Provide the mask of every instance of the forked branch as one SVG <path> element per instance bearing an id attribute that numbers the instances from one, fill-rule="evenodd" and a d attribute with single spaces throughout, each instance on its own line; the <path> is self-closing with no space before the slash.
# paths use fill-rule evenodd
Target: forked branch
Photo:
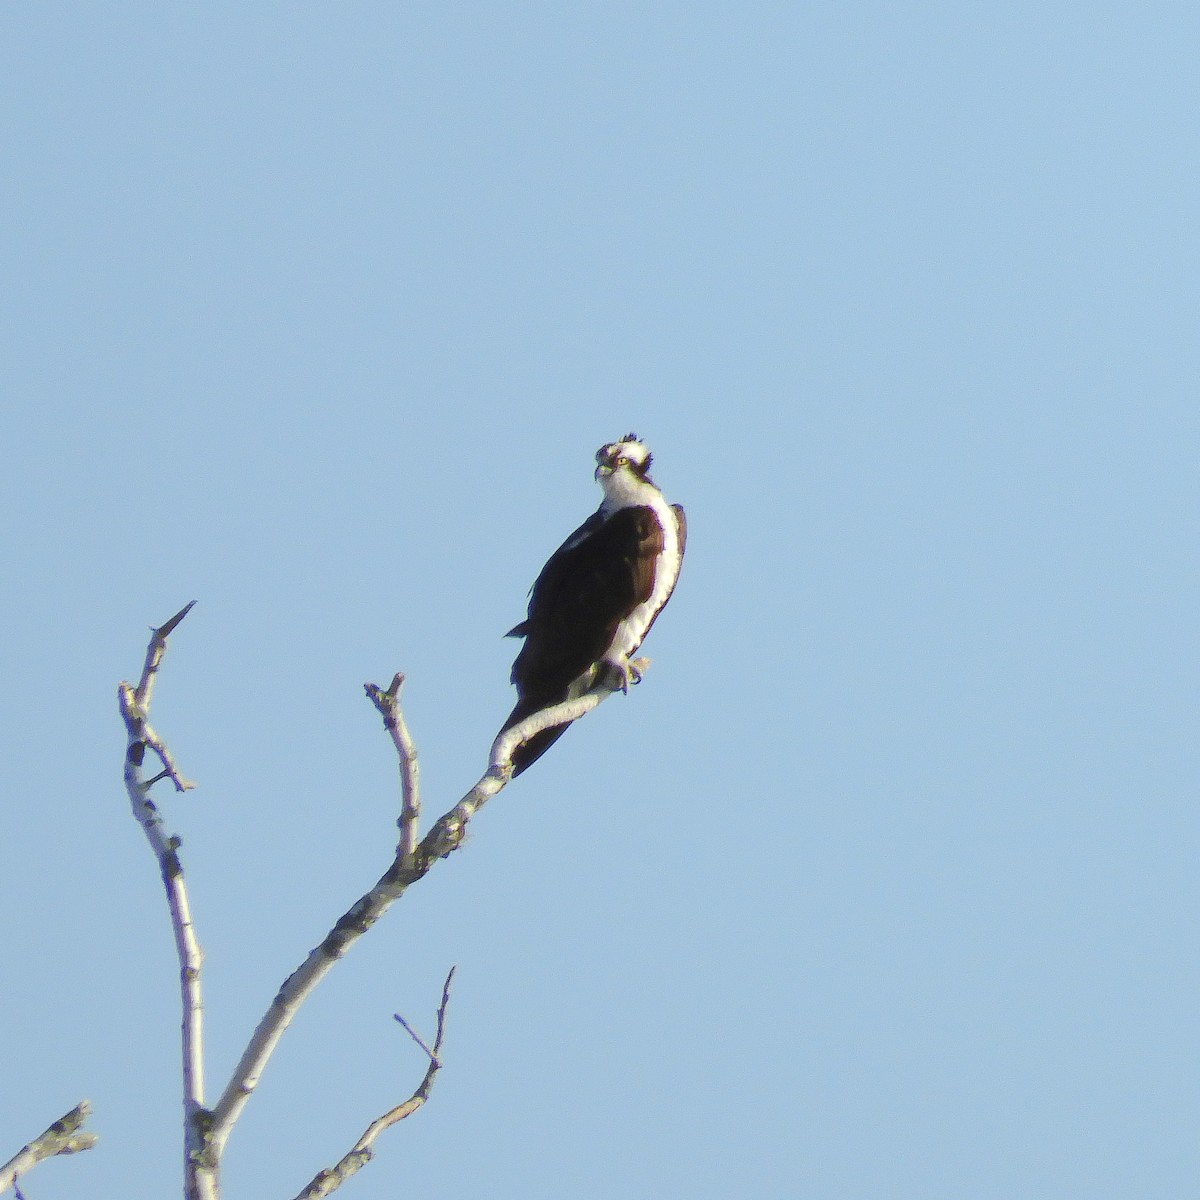
<path id="1" fill-rule="evenodd" d="M 403 676 L 397 673 L 387 689 L 368 683 L 364 690 L 381 715 L 398 756 L 401 790 L 399 836 L 393 859 L 378 881 L 339 918 L 330 931 L 283 984 L 257 1027 L 213 1110 L 204 1109 L 204 1096 L 200 975 L 202 956 L 193 926 L 178 853 L 180 839 L 168 835 L 149 791 L 155 782 L 168 778 L 180 793 L 194 786 L 180 772 L 167 747 L 149 723 L 150 700 L 169 636 L 191 609 L 191 603 L 152 633 L 139 684 L 121 683 L 118 696 L 128 736 L 124 776 L 133 811 L 157 857 L 166 890 L 180 963 L 183 1010 L 183 1063 L 185 1116 L 185 1193 L 188 1200 L 218 1200 L 219 1169 L 227 1140 L 259 1081 L 269 1059 L 302 1003 L 331 968 L 410 886 L 461 845 L 472 817 L 511 780 L 513 770 L 512 755 L 521 744 L 547 728 L 580 719 L 620 687 L 620 681 L 604 678 L 585 695 L 539 711 L 497 737 L 491 748 L 487 770 L 471 790 L 420 839 L 421 807 L 417 753 L 399 705 Z M 425 1079 L 411 1098 L 374 1121 L 340 1163 L 317 1177 L 301 1197 L 327 1196 L 371 1158 L 371 1145 L 383 1130 L 410 1115 L 424 1103 L 441 1063 L 439 1058 L 452 970 L 438 1012 L 438 1029 Z M 163 769 L 147 780 L 142 771 L 147 747 L 157 758 Z M 649 660 L 639 659 L 632 664 L 640 674 Z"/>
<path id="2" fill-rule="evenodd" d="M 401 840 L 393 860 L 374 886 L 347 910 L 302 964 L 285 980 L 252 1037 L 227 1086 L 214 1108 L 209 1142 L 218 1160 L 232 1130 L 260 1079 L 265 1066 L 302 1003 L 333 966 L 433 864 L 461 846 L 469 821 L 512 777 L 512 754 L 520 744 L 544 729 L 583 716 L 620 687 L 605 680 L 582 697 L 539 711 L 498 737 L 491 748 L 488 770 L 462 800 L 441 818 L 408 856 L 409 839 L 415 840 L 420 801 L 414 751 L 399 709 L 400 675 L 387 690 L 374 683 L 365 685 L 365 691 L 382 715 L 399 757 L 402 789 Z"/>
<path id="3" fill-rule="evenodd" d="M 443 1064 L 440 1056 L 445 1030 L 445 1021 L 450 995 L 450 989 L 455 970 L 453 966 L 447 976 L 437 1014 L 436 1034 L 432 1049 L 419 1037 L 398 1013 L 394 1017 L 428 1056 L 429 1064 L 421 1083 L 409 1098 L 373 1121 L 352 1148 L 334 1167 L 320 1172 L 300 1194 L 294 1200 L 321 1200 L 331 1194 L 373 1157 L 373 1143 L 387 1129 L 416 1112 L 427 1100 L 435 1079 Z"/>
<path id="4" fill-rule="evenodd" d="M 90 1102 L 84 1100 L 24 1147 L 11 1160 L 0 1167 L 0 1196 L 11 1188 L 17 1188 L 19 1178 L 30 1171 L 39 1163 L 57 1155 L 74 1154 L 94 1147 L 99 1140 L 96 1134 L 80 1130 L 91 1112 Z M 442 1024 L 439 1018 L 439 1038 Z"/>

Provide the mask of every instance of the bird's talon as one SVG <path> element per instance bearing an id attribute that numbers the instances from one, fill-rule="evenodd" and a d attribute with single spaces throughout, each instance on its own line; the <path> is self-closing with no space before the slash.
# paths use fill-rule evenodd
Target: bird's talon
<path id="1" fill-rule="evenodd" d="M 635 685 L 642 680 L 642 671 L 630 661 L 620 663 L 611 663 L 610 667 L 614 677 L 614 683 L 618 683 L 623 694 L 627 694 L 631 685 Z"/>

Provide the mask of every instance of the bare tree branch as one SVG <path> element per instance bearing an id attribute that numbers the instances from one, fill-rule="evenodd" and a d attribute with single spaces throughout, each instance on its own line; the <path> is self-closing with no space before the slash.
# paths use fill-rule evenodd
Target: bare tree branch
<path id="1" fill-rule="evenodd" d="M 148 795 L 153 784 L 168 778 L 179 793 L 195 786 L 181 774 L 165 743 L 149 724 L 150 700 L 169 636 L 192 608 L 191 603 L 152 633 L 138 686 L 120 684 L 120 706 L 128 736 L 124 776 L 132 808 L 158 860 L 168 900 L 180 966 L 183 1013 L 183 1065 L 185 1121 L 185 1194 L 188 1200 L 219 1200 L 219 1167 L 229 1137 L 276 1046 L 301 1005 L 329 970 L 410 886 L 461 845 L 472 817 L 512 779 L 512 755 L 521 744 L 547 728 L 579 719 L 624 685 L 612 672 L 582 696 L 542 710 L 497 737 L 490 750 L 487 770 L 470 791 L 419 840 L 421 807 L 417 753 L 399 705 L 404 676 L 396 674 L 387 690 L 369 682 L 364 690 L 381 715 L 397 752 L 401 784 L 399 838 L 393 861 L 372 888 L 358 899 L 282 985 L 254 1033 L 213 1110 L 204 1107 L 201 968 L 203 958 L 193 925 L 178 852 L 181 840 L 167 834 L 159 811 Z M 338 1165 L 318 1176 L 301 1197 L 326 1196 L 371 1158 L 371 1146 L 382 1131 L 411 1114 L 425 1102 L 437 1071 L 453 969 L 446 980 L 433 1051 L 398 1017 L 431 1060 L 424 1081 L 410 1099 L 376 1120 Z M 163 769 L 147 780 L 142 772 L 147 746 L 154 752 Z M 639 658 L 631 664 L 640 678 L 650 661 Z"/>
<path id="2" fill-rule="evenodd" d="M 202 953 L 194 928 L 179 854 L 180 838 L 168 835 L 158 809 L 148 795 L 153 783 L 168 777 L 179 793 L 195 786 L 181 775 L 163 741 L 149 724 L 149 709 L 155 681 L 166 651 L 168 637 L 192 608 L 194 600 L 152 633 L 141 678 L 136 688 L 125 682 L 119 686 L 119 701 L 128 736 L 124 776 L 134 818 L 140 823 L 158 862 L 168 903 L 180 969 L 182 1016 L 182 1065 L 185 1126 L 184 1155 L 185 1194 L 189 1200 L 215 1200 L 219 1193 L 215 1163 L 209 1163 L 204 1152 L 208 1114 L 204 1104 L 203 1009 L 201 982 Z M 147 781 L 142 774 L 146 746 L 152 748 L 164 770 Z"/>
<path id="3" fill-rule="evenodd" d="M 462 800 L 437 822 L 412 853 L 410 865 L 404 864 L 405 831 L 395 858 L 374 886 L 349 908 L 302 964 L 285 980 L 254 1033 L 229 1082 L 213 1110 L 210 1134 L 212 1152 L 219 1161 L 227 1140 L 262 1075 L 265 1066 L 302 1003 L 333 966 L 414 882 L 423 877 L 436 861 L 449 855 L 462 844 L 470 820 L 512 777 L 512 754 L 524 741 L 547 728 L 585 715 L 622 686 L 617 679 L 602 679 L 584 696 L 541 710 L 499 736 L 491 747 L 488 770 Z M 399 689 L 394 678 L 392 688 L 382 689 L 373 684 L 365 685 L 368 695 L 384 715 L 385 725 L 391 713 L 396 724 L 388 726 L 401 761 L 402 784 L 406 776 L 406 760 L 411 744 L 399 712 Z M 402 828 L 408 814 L 415 834 L 415 818 L 411 817 L 417 778 L 412 772 L 412 793 L 404 792 L 409 810 L 401 813 Z M 635 665 L 644 672 L 650 660 L 638 659 Z"/>
<path id="4" fill-rule="evenodd" d="M 397 751 L 401 776 L 402 810 L 399 822 L 400 834 L 396 860 L 406 869 L 412 868 L 419 830 L 420 809 L 418 757 L 415 746 L 407 728 L 399 702 L 399 695 L 405 677 L 397 672 L 386 692 L 371 682 L 364 685 L 366 693 L 381 714 Z"/>
<path id="5" fill-rule="evenodd" d="M 553 726 L 580 719 L 615 692 L 622 690 L 622 683 L 614 677 L 602 678 L 584 695 L 538 711 L 499 735 L 492 745 L 487 772 L 456 806 L 438 820 L 421 844 L 421 854 L 428 860 L 446 856 L 462 844 L 468 823 L 479 810 L 505 786 L 511 777 L 513 755 L 520 746 L 538 733 Z M 631 667 L 641 676 L 649 667 L 651 659 L 639 658 L 631 661 Z"/>
<path id="6" fill-rule="evenodd" d="M 452 967 L 447 976 L 437 1015 L 437 1026 L 434 1044 L 431 1050 L 398 1013 L 395 1018 L 429 1057 L 429 1065 L 421 1083 L 409 1099 L 379 1117 L 369 1125 L 353 1148 L 332 1168 L 321 1171 L 294 1200 L 319 1200 L 330 1195 L 373 1157 L 373 1144 L 382 1132 L 416 1112 L 427 1100 L 438 1072 L 443 1064 L 440 1055 L 445 1029 L 445 1021 L 455 969 Z"/>
<path id="7" fill-rule="evenodd" d="M 99 1136 L 90 1132 L 78 1132 L 92 1111 L 90 1103 L 84 1100 L 24 1147 L 11 1160 L 0 1167 L 0 1195 L 12 1188 L 20 1194 L 18 1179 L 44 1160 L 59 1155 L 77 1153 L 95 1147 Z M 439 1012 L 439 1038 L 441 1029 L 441 1016 Z"/>

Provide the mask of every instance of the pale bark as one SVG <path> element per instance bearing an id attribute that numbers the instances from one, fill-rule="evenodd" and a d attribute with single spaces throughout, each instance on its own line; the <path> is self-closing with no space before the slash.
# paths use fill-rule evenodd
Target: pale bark
<path id="1" fill-rule="evenodd" d="M 98 1136 L 92 1132 L 79 1132 L 91 1111 L 90 1103 L 84 1100 L 20 1150 L 11 1160 L 0 1167 L 0 1195 L 11 1189 L 19 1189 L 19 1179 L 41 1162 L 58 1155 L 73 1154 L 92 1148 L 98 1141 Z M 442 1024 L 439 1019 L 439 1036 Z"/>
<path id="2" fill-rule="evenodd" d="M 220 1168 L 226 1144 L 277 1045 L 305 999 L 336 963 L 409 887 L 462 844 L 470 821 L 512 779 L 512 753 L 529 738 L 549 727 L 580 719 L 623 685 L 619 678 L 603 678 L 585 695 L 539 711 L 497 737 L 490 750 L 487 770 L 463 798 L 420 837 L 421 803 L 417 752 L 399 705 L 403 675 L 396 674 L 388 688 L 365 684 L 366 693 L 381 715 L 398 757 L 401 791 L 399 838 L 392 860 L 373 887 L 352 904 L 278 990 L 212 1110 L 205 1108 L 201 974 L 203 958 L 191 916 L 179 854 L 180 840 L 167 833 L 161 812 L 148 795 L 153 784 L 168 779 L 179 793 L 195 786 L 182 775 L 165 743 L 149 723 L 151 697 L 169 637 L 190 610 L 191 603 L 152 634 L 138 685 L 120 684 L 119 701 L 128 736 L 124 777 L 134 815 L 143 829 L 159 865 L 168 902 L 180 966 L 182 1010 L 183 1097 L 185 1118 L 184 1171 L 186 1200 L 220 1200 Z M 328 1196 L 372 1157 L 372 1145 L 381 1133 L 422 1106 L 442 1065 L 440 1057 L 453 968 L 447 978 L 437 1016 L 437 1031 L 432 1050 L 397 1016 L 431 1060 L 423 1080 L 410 1098 L 375 1120 L 338 1164 L 320 1173 L 296 1200 Z M 163 768 L 148 780 L 142 773 L 147 749 L 154 754 Z M 630 664 L 639 678 L 649 664 L 644 658 Z"/>

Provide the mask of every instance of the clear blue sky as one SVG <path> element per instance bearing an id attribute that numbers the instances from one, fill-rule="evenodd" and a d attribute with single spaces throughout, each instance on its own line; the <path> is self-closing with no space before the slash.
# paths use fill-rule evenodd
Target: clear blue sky
<path id="1" fill-rule="evenodd" d="M 1179 1199 L 1200 1174 L 1197 907 L 1197 209 L 1196 9 L 1186 4 L 395 4 L 5 5 L 0 20 L 2 649 L 4 1019 L 0 1031 L 0 1159 L 85 1095 L 96 1104 L 97 1151 L 39 1167 L 31 1197 L 178 1195 L 177 979 L 158 873 L 121 790 L 116 683 L 139 670 L 148 627 L 198 599 L 168 658 L 154 716 L 199 791 L 164 803 L 183 848 L 206 964 L 213 1092 L 281 980 L 388 862 L 397 809 L 394 758 L 360 684 L 404 670 L 430 814 L 444 812 L 475 779 L 510 701 L 508 629 L 548 551 L 596 505 L 592 452 L 632 427 L 653 445 L 659 484 L 690 513 L 689 555 L 675 601 L 645 646 L 656 662 L 642 687 L 605 705 L 480 816 L 467 849 L 434 870 L 325 982 L 284 1041 L 229 1148 L 228 1197 L 290 1196 L 417 1083 L 424 1065 L 391 1013 L 429 1032 L 445 968 L 459 964 L 444 1070 L 430 1106 L 384 1138 L 350 1197 L 814 1197 L 827 1200 Z"/>

